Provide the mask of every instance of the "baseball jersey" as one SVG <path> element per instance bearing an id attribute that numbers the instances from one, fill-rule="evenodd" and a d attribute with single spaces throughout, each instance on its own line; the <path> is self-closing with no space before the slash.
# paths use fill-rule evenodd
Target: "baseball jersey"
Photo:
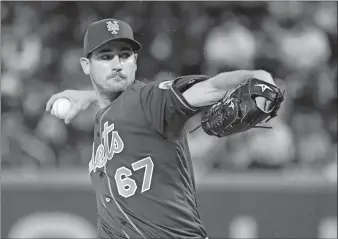
<path id="1" fill-rule="evenodd" d="M 96 195 L 98 211 L 97 225 L 99 238 L 206 238 L 206 231 L 201 221 L 196 200 L 193 169 L 187 141 L 186 133 L 183 126 L 188 119 L 196 113 L 197 109 L 189 105 L 176 86 L 178 81 L 156 81 L 146 84 L 136 81 L 108 106 L 97 113 L 95 121 L 92 158 L 89 164 L 89 170 L 91 179 Z"/>

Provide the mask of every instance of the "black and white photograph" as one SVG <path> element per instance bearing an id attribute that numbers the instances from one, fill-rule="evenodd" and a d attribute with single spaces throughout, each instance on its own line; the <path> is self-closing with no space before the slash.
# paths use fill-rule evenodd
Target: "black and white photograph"
<path id="1" fill-rule="evenodd" d="M 97 239 L 187 239 L 256 238 L 277 239 L 292 238 L 337 239 L 337 1 L 30 1 L 1 1 L 1 238 L 8 239 L 90 238 Z"/>

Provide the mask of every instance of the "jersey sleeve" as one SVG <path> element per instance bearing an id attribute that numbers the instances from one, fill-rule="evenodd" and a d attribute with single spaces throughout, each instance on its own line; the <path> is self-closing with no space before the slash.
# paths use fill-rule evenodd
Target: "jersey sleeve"
<path id="1" fill-rule="evenodd" d="M 181 130 L 187 120 L 199 111 L 199 109 L 190 105 L 186 100 L 182 94 L 186 90 L 198 82 L 203 81 L 209 78 L 208 76 L 198 75 L 191 75 L 187 76 L 182 76 L 170 81 L 156 81 L 149 83 L 143 87 L 140 94 L 141 100 L 140 100 L 143 111 L 148 121 L 151 125 L 153 129 L 166 138 L 177 135 Z"/>

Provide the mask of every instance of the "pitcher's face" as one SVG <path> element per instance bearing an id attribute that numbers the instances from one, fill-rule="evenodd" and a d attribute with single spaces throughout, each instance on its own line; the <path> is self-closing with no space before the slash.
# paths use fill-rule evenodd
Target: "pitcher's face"
<path id="1" fill-rule="evenodd" d="M 135 76 L 137 68 L 137 54 L 135 54 L 131 45 L 126 42 L 120 41 L 109 41 L 96 49 L 92 52 L 89 58 L 81 58 L 81 64 L 85 74 L 90 75 L 93 85 L 101 92 L 120 92 L 125 90 L 129 86 L 133 84 L 135 80 Z"/>

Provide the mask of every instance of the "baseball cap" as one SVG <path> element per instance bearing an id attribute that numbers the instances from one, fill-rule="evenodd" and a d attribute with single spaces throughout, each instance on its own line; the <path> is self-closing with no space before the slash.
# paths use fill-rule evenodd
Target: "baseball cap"
<path id="1" fill-rule="evenodd" d="M 127 23 L 120 20 L 115 19 L 111 18 L 106 18 L 108 19 L 104 19 L 91 23 L 88 27 L 84 39 L 84 56 L 87 57 L 89 53 L 96 49 L 102 45 L 109 41 L 117 40 L 121 40 L 129 43 L 136 52 L 142 48 L 141 44 L 134 39 L 134 35 L 131 26 Z"/>

